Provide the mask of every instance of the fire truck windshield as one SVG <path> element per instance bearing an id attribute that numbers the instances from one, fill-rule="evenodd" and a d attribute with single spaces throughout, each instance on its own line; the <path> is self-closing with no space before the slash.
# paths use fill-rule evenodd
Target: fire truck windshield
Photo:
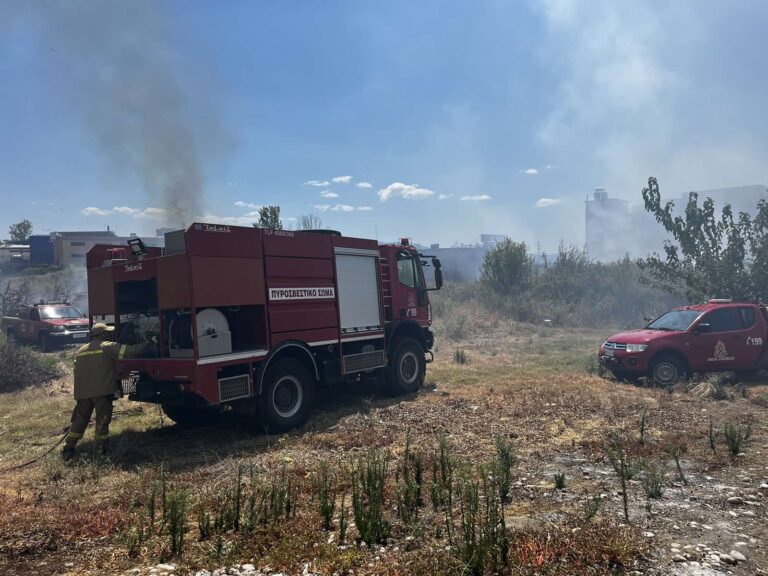
<path id="1" fill-rule="evenodd" d="M 686 331 L 696 319 L 701 315 L 701 311 L 691 310 L 673 310 L 663 315 L 649 324 L 646 328 L 651 330 L 672 331 Z"/>
<path id="2" fill-rule="evenodd" d="M 48 306 L 40 309 L 41 318 L 46 320 L 55 319 L 74 319 L 81 318 L 82 314 L 75 308 L 70 306 Z"/>

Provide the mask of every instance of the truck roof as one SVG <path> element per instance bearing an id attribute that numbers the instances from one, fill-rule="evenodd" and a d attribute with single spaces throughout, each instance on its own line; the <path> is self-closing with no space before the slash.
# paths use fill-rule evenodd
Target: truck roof
<path id="1" fill-rule="evenodd" d="M 675 310 L 691 310 L 705 312 L 717 308 L 732 307 L 755 306 L 759 306 L 759 302 L 745 301 L 712 301 L 705 303 L 676 307 Z"/>

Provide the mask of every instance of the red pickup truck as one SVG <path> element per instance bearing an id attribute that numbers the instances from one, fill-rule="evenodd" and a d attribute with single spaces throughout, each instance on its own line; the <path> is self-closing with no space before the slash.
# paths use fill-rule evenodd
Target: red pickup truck
<path id="1" fill-rule="evenodd" d="M 610 370 L 618 380 L 632 380 L 645 376 L 660 385 L 670 385 L 682 378 L 688 378 L 694 373 L 733 371 L 745 376 L 768 368 L 768 356 L 765 352 L 768 344 L 768 311 L 763 304 L 754 302 L 733 302 L 729 300 L 711 300 L 706 304 L 678 307 L 661 316 L 642 329 L 618 333 L 608 338 L 600 347 L 598 355 L 601 364 Z"/>
<path id="2" fill-rule="evenodd" d="M 79 343 L 86 343 L 89 339 L 90 322 L 82 313 L 68 303 L 47 303 L 42 302 L 32 305 L 25 305 L 20 307 L 16 316 L 9 316 L 3 317 L 0 326 L 4 334 L 10 339 L 20 343 L 37 344 L 46 352 L 64 344 Z"/>

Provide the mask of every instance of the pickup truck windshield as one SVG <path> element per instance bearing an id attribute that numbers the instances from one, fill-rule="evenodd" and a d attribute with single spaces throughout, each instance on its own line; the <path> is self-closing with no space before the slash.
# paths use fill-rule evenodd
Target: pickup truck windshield
<path id="1" fill-rule="evenodd" d="M 81 318 L 82 314 L 74 307 L 60 307 L 45 307 L 40 309 L 41 318 L 45 320 L 54 319 L 72 319 Z"/>
<path id="2" fill-rule="evenodd" d="M 673 310 L 661 316 L 649 324 L 645 329 L 668 331 L 686 331 L 691 325 L 703 312 L 692 310 Z"/>

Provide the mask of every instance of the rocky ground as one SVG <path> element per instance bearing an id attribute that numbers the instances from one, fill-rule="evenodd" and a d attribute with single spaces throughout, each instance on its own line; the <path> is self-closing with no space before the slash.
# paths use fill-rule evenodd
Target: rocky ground
<path id="1" fill-rule="evenodd" d="M 323 392 L 315 415 L 303 429 L 277 438 L 232 423 L 189 431 L 173 425 L 153 407 L 118 402 L 111 461 L 98 460 L 84 442 L 81 460 L 65 467 L 53 453 L 22 469 L 0 474 L 0 571 L 4 574 L 126 574 L 164 576 L 175 574 L 450 574 L 463 572 L 458 536 L 450 543 L 443 528 L 449 516 L 460 527 L 461 510 L 435 510 L 426 502 L 415 523 L 405 524 L 397 510 L 397 462 L 402 459 L 407 436 L 425 459 L 424 492 L 429 493 L 440 433 L 444 435 L 465 475 L 478 479 L 494 457 L 496 438 L 507 439 L 517 456 L 503 519 L 513 538 L 508 574 L 768 574 L 768 413 L 765 382 L 725 386 L 727 400 L 690 392 L 685 385 L 669 391 L 612 382 L 588 373 L 600 332 L 513 327 L 456 342 L 441 340 L 423 392 L 401 400 L 382 396 L 377 388 L 364 384 Z M 387 539 L 370 547 L 360 542 L 353 520 L 344 543 L 339 545 L 339 507 L 330 530 L 322 529 L 313 480 L 323 462 L 335 472 L 337 505 L 350 506 L 349 468 L 373 448 L 390 457 L 385 515 L 392 527 Z M 231 530 L 205 540 L 199 532 L 197 514 L 210 501 L 213 511 L 244 465 L 255 471 L 255 487 L 269 482 L 283 469 L 295 483 L 298 505 L 295 517 L 247 535 Z M 70 383 L 66 378 L 52 386 L 5 396 L 0 406 L 0 469 L 45 452 L 67 421 Z M 148 495 L 161 477 L 186 491 L 190 500 L 183 556 L 169 554 L 167 531 L 158 526 L 134 548 L 130 540 L 140 525 L 147 531 Z M 751 430 L 737 457 L 730 454 L 723 434 L 728 424 Z M 611 458 L 625 453 L 634 471 L 626 485 L 627 521 L 622 487 Z M 655 472 L 661 493 L 648 497 L 651 472 Z M 457 347 L 466 353 L 467 363 L 455 362 Z M 555 485 L 555 474 L 562 475 L 564 486 Z"/>

